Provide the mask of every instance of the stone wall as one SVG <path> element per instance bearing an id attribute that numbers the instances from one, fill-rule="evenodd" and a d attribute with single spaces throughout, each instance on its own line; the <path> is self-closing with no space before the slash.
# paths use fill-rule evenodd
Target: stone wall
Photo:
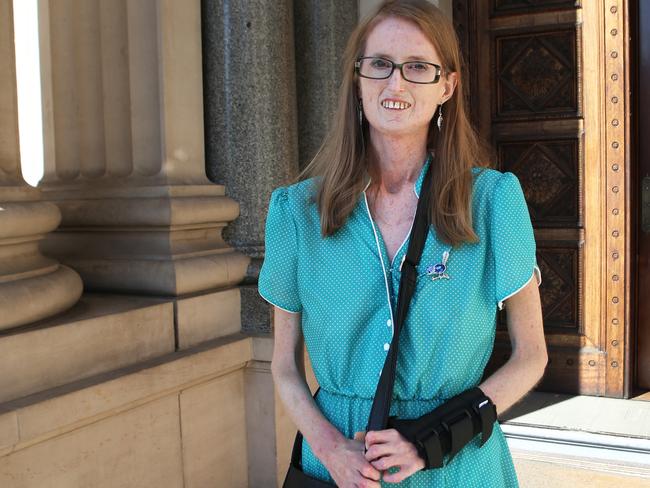
<path id="1" fill-rule="evenodd" d="M 74 487 L 114 487 L 119 486 L 145 488 L 273 486 L 278 475 L 275 464 L 276 441 L 288 444 L 287 434 L 275 432 L 276 414 L 273 396 L 267 397 L 272 388 L 267 374 L 260 375 L 258 363 L 269 363 L 270 339 L 255 339 L 239 335 L 233 335 L 226 338 L 205 343 L 182 354 L 166 354 L 154 359 L 4 403 L 0 415 L 0 486 L 11 488 Z M 247 438 L 246 431 L 263 433 L 266 450 L 260 450 L 260 444 Z"/>

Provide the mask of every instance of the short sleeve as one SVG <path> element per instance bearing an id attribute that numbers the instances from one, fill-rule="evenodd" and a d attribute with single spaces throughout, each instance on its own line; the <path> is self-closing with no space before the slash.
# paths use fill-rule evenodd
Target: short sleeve
<path id="1" fill-rule="evenodd" d="M 517 293 L 528 284 L 534 274 L 539 287 L 541 283 L 541 273 L 536 261 L 536 245 L 530 217 L 524 195 L 519 181 L 515 175 L 508 172 L 501 175 L 496 185 L 492 200 L 490 236 L 494 259 L 495 289 L 495 299 L 499 310 L 503 309 L 503 302 Z"/>
<path id="2" fill-rule="evenodd" d="M 291 211 L 288 190 L 284 188 L 278 188 L 273 193 L 270 200 L 265 229 L 265 255 L 258 282 L 258 289 L 260 294 L 265 300 L 281 309 L 294 313 L 300 312 L 302 308 L 298 295 L 297 276 L 297 234 L 295 222 Z"/>

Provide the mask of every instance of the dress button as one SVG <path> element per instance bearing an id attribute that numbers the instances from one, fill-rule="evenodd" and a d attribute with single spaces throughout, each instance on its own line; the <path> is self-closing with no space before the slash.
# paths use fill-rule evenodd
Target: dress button
<path id="1" fill-rule="evenodd" d="M 384 345 L 384 351 L 388 351 L 390 347 L 390 344 L 386 343 Z"/>
<path id="2" fill-rule="evenodd" d="M 390 327 L 391 327 L 392 323 L 392 320 L 390 319 L 388 319 L 386 323 L 387 326 Z"/>

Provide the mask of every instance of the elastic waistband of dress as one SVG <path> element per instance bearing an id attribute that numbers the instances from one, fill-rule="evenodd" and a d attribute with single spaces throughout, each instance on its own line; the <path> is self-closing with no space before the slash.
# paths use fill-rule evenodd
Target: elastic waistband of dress
<path id="1" fill-rule="evenodd" d="M 445 402 L 448 398 L 437 397 L 425 398 L 408 398 L 410 399 L 396 397 L 394 396 L 391 403 L 408 404 L 416 404 L 439 405 Z M 348 401 L 367 402 L 371 403 L 374 398 L 329 390 L 321 387 L 317 395 L 324 395 L 337 397 Z"/>

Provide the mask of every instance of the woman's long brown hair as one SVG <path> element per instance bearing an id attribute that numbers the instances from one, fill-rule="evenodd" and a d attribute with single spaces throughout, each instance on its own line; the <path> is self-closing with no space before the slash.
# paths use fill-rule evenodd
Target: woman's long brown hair
<path id="1" fill-rule="evenodd" d="M 472 227 L 471 199 L 473 178 L 471 168 L 475 166 L 487 166 L 486 151 L 470 124 L 466 109 L 462 71 L 462 59 L 457 38 L 451 21 L 436 7 L 425 0 L 385 1 L 375 13 L 360 23 L 351 35 L 344 54 L 344 70 L 337 109 L 329 131 L 317 154 L 298 178 L 318 177 L 316 200 L 320 214 L 321 232 L 324 237 L 333 235 L 344 223 L 356 205 L 365 185 L 365 174 L 373 172 L 367 121 L 360 127 L 358 116 L 357 78 L 354 69 L 354 62 L 363 55 L 367 36 L 379 22 L 390 17 L 396 17 L 415 23 L 432 43 L 440 57 L 443 73 L 456 72 L 459 79 L 453 96 L 443 105 L 444 124 L 440 135 L 433 119 L 430 123 L 427 148 L 435 155 L 431 168 L 432 178 L 430 218 L 439 238 L 450 245 L 457 246 L 464 242 L 477 242 L 478 238 Z"/>

